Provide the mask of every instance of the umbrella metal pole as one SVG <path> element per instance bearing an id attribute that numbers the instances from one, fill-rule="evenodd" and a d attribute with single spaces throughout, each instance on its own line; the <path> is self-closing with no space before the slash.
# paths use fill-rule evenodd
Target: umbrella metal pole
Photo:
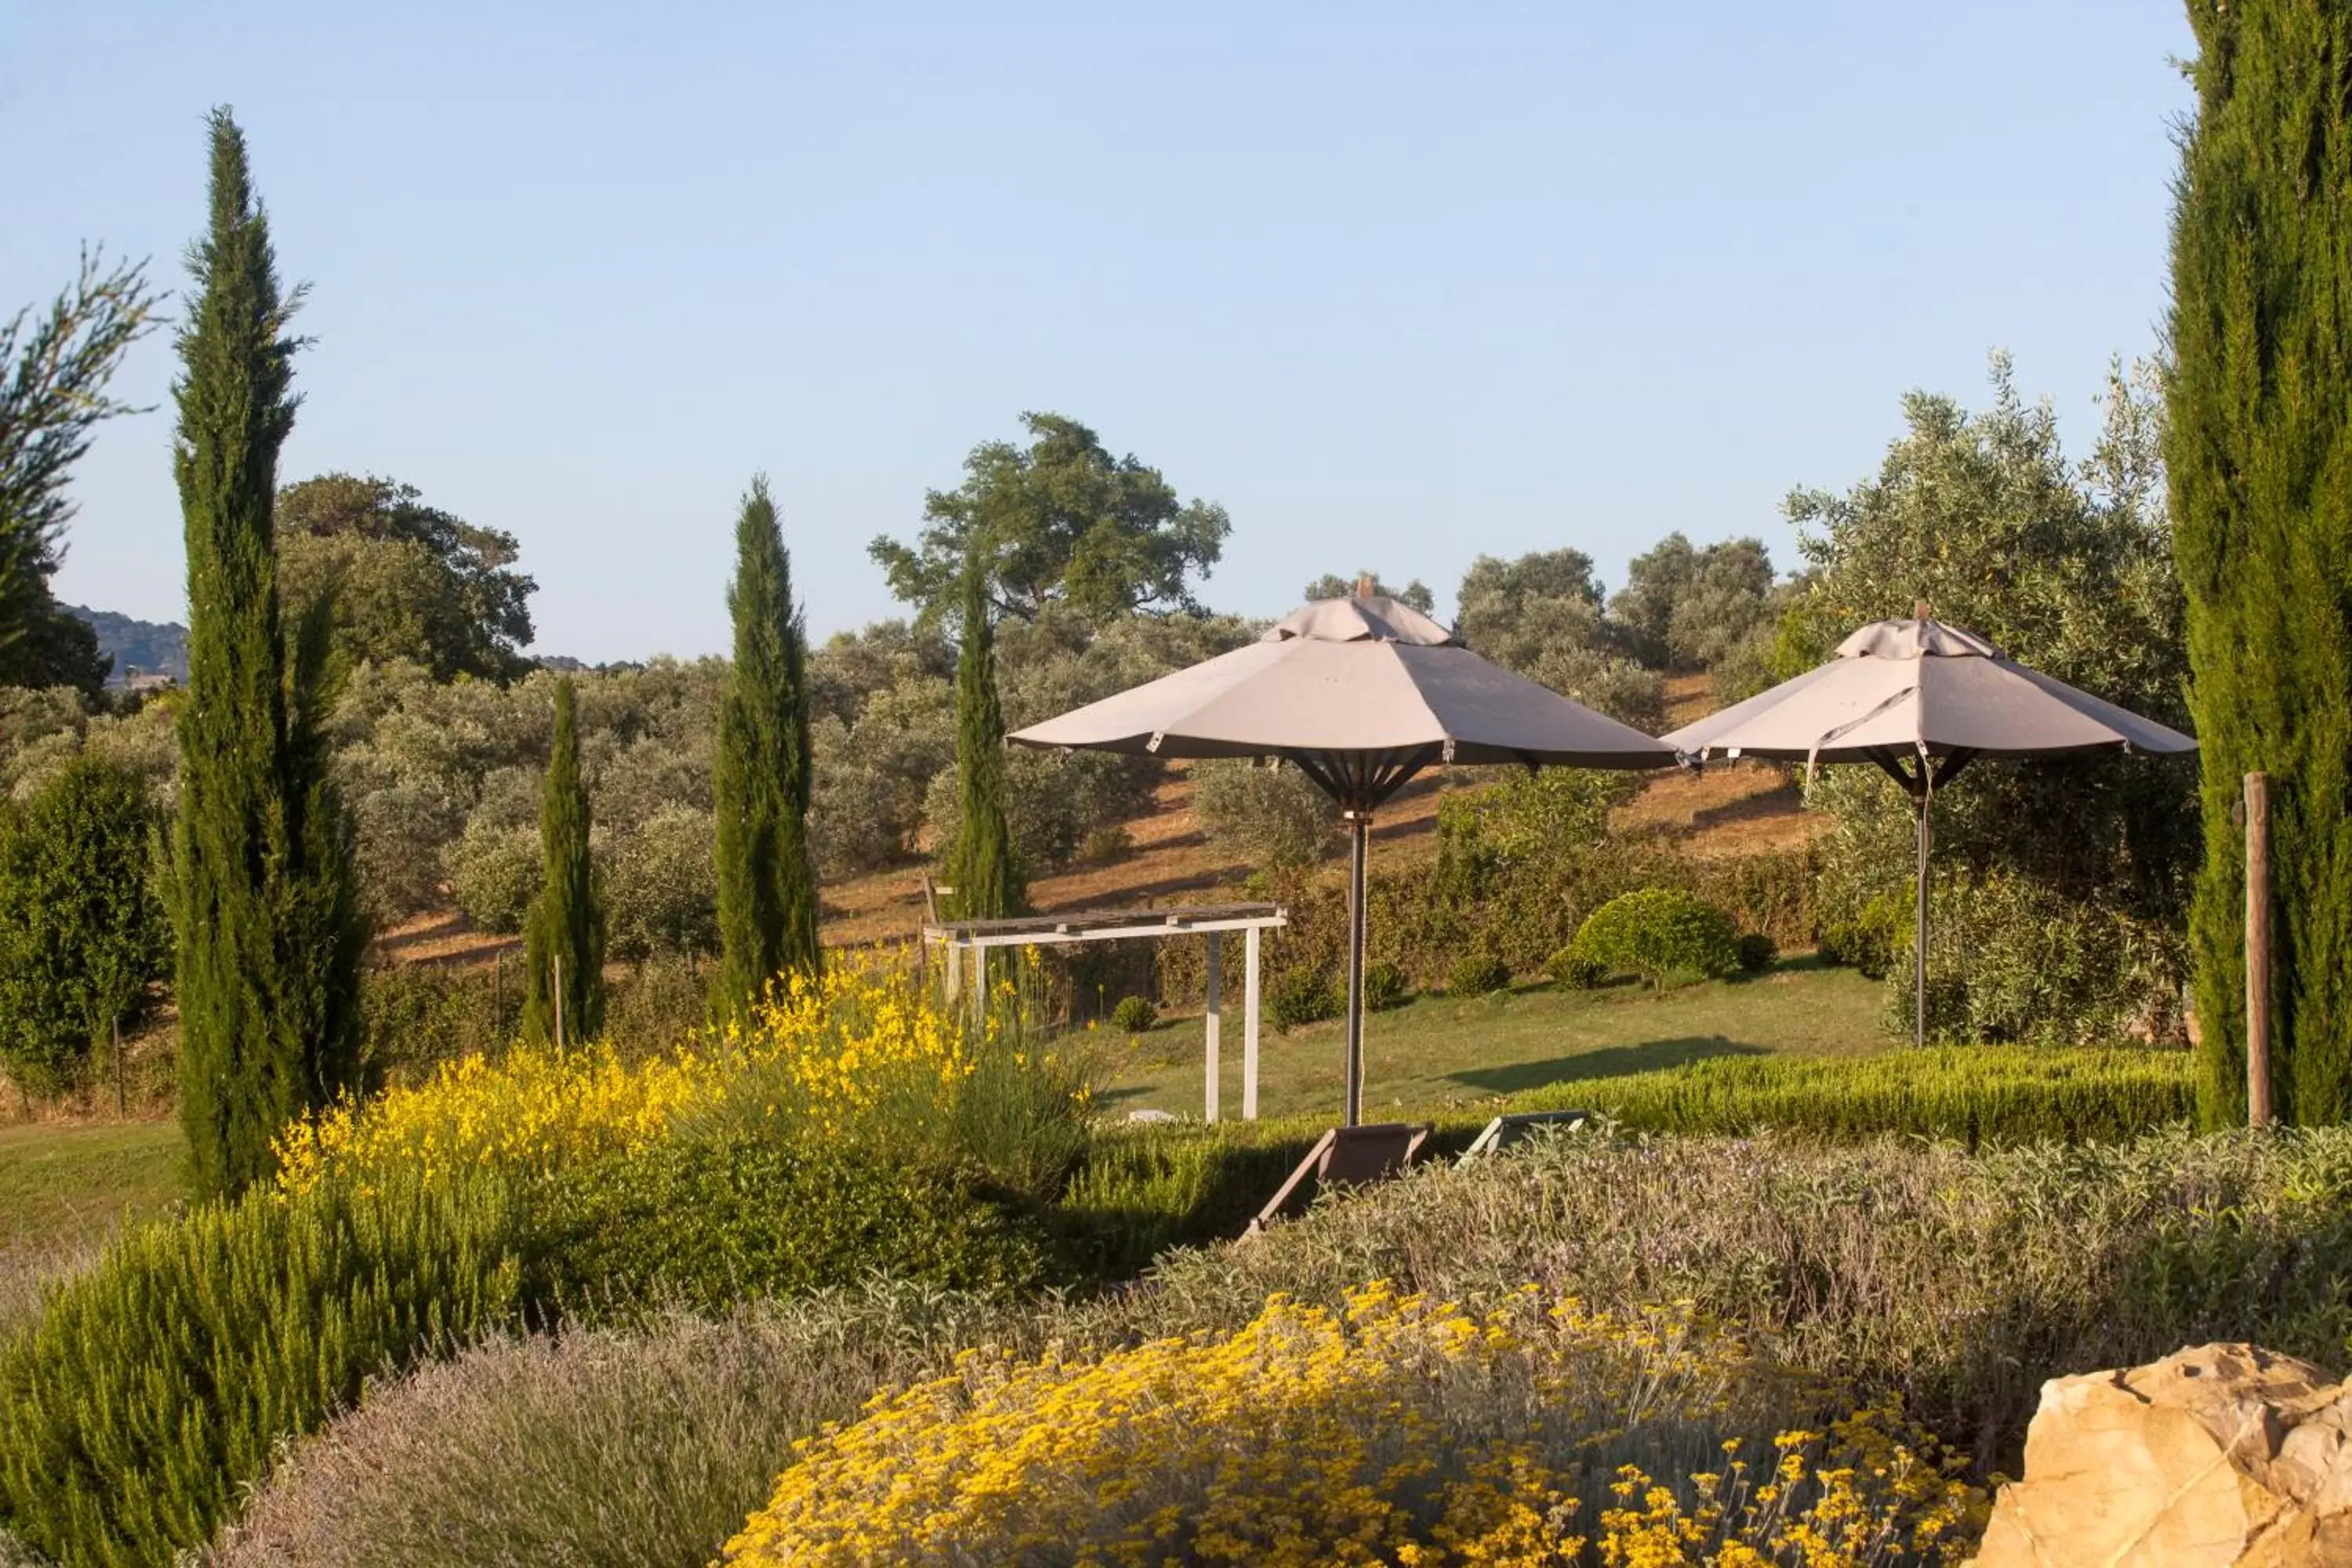
<path id="1" fill-rule="evenodd" d="M 1344 1125 L 1351 1128 L 1360 1124 L 1362 1088 L 1362 987 L 1366 938 L 1365 884 L 1370 812 L 1350 810 L 1345 814 L 1350 836 L 1349 900 L 1349 937 L 1345 1045 L 1346 1051 Z"/>
<path id="2" fill-rule="evenodd" d="M 1930 834 L 1930 795 L 1922 793 L 1917 801 L 1916 851 L 1916 899 L 1915 941 L 1915 1046 L 1924 1046 L 1927 1012 L 1927 953 L 1928 925 L 1929 859 Z"/>

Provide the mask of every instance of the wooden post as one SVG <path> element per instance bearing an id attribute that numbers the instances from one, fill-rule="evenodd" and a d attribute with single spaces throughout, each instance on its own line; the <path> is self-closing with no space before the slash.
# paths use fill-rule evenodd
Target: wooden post
<path id="1" fill-rule="evenodd" d="M 563 994 L 562 982 L 562 966 L 560 951 L 550 953 L 555 1046 L 559 1058 L 564 1055 Z"/>
<path id="2" fill-rule="evenodd" d="M 1243 1115 L 1245 1121 L 1257 1119 L 1258 1059 L 1260 1022 L 1260 929 L 1254 924 L 1245 931 Z"/>
<path id="3" fill-rule="evenodd" d="M 1221 1079 L 1221 933 L 1212 932 L 1206 935 L 1205 998 L 1204 1026 L 1205 1059 L 1204 1121 L 1213 1123 L 1219 1120 Z"/>
<path id="4" fill-rule="evenodd" d="M 2245 920 L 2247 1059 L 2250 1126 L 2263 1127 L 2273 1121 L 2270 1039 L 2271 902 L 2267 776 L 2263 772 L 2251 772 L 2243 778 L 2246 843 L 2246 886 Z"/>

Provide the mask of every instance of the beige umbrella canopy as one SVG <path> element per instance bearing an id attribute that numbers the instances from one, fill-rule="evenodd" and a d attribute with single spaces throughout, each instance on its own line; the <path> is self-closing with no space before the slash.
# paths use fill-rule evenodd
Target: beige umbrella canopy
<path id="1" fill-rule="evenodd" d="M 1506 763 L 1620 768 L 1657 768 L 1675 762 L 1674 748 L 1479 658 L 1433 619 L 1389 597 L 1362 596 L 1312 603 L 1277 624 L 1257 642 L 1012 734 L 1013 742 L 1042 748 L 1079 748 L 1177 758 L 1282 758 L 1293 763 L 1339 804 L 1350 835 L 1350 918 L 1345 1113 L 1348 1126 L 1360 1120 L 1365 855 L 1371 813 L 1406 782 L 1433 763 Z"/>
<path id="2" fill-rule="evenodd" d="M 1835 659 L 1747 700 L 1671 732 L 1663 741 L 1696 762 L 1717 754 L 1817 763 L 1869 762 L 1888 772 L 1913 799 L 1917 818 L 1915 1041 L 1924 1044 L 1929 818 L 1933 795 L 1978 755 L 2050 756 L 2105 752 L 2184 752 L 2196 749 L 2194 739 L 2015 663 L 1982 637 L 1928 618 L 1923 610 L 1912 619 L 1876 621 L 1841 643 Z"/>

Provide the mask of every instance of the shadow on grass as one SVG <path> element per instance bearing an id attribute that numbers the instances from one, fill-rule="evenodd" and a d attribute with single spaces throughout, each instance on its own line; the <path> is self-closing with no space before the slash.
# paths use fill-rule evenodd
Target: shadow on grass
<path id="1" fill-rule="evenodd" d="M 1450 1080 L 1490 1093 L 1504 1094 L 1563 1083 L 1668 1068 L 1708 1058 L 1767 1055 L 1769 1048 L 1717 1036 L 1677 1037 L 1596 1049 L 1547 1059 L 1457 1070 L 1444 1076 Z"/>

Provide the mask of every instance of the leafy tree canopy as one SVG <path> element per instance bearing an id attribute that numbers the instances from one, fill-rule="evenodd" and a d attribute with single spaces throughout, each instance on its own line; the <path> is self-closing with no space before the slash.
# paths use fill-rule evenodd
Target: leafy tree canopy
<path id="1" fill-rule="evenodd" d="M 1627 584 L 1611 605 L 1612 616 L 1631 633 L 1635 647 L 1648 662 L 1684 669 L 1708 668 L 1765 621 L 1774 609 L 1775 574 L 1765 545 L 1755 537 L 1742 537 L 1697 547 L 1678 531 L 1629 563 Z"/>
<path id="2" fill-rule="evenodd" d="M 1027 620 L 1058 600 L 1098 619 L 1149 606 L 1198 611 L 1191 579 L 1209 574 L 1232 528 L 1223 507 L 1198 500 L 1185 503 L 1160 472 L 1133 457 L 1113 458 L 1092 429 L 1055 414 L 1024 413 L 1030 443 L 983 442 L 966 458 L 964 482 L 954 490 L 927 492 L 924 528 L 914 546 L 880 536 L 868 548 L 898 598 L 916 606 L 926 627 L 956 612 L 967 561 L 980 561 L 989 598 L 999 612 Z"/>
<path id="3" fill-rule="evenodd" d="M 1570 547 L 1506 560 L 1481 555 L 1465 574 L 1458 594 L 1456 632 L 1480 656 L 1639 729 L 1663 728 L 1664 691 L 1660 679 L 1631 656 L 1628 636 L 1602 610 L 1602 590 L 1589 556 Z"/>
<path id="4" fill-rule="evenodd" d="M 332 473 L 285 487 L 276 503 L 281 581 L 293 616 L 333 584 L 337 589 L 337 651 L 354 662 L 410 658 L 445 680 L 463 674 L 504 681 L 528 668 L 521 652 L 534 636 L 528 600 L 538 585 L 515 567 L 520 547 L 512 533 L 474 524 L 424 502 L 417 489 L 388 479 Z"/>
<path id="5" fill-rule="evenodd" d="M 146 284 L 143 262 L 108 264 L 101 252 L 84 251 L 78 279 L 39 317 L 24 309 L 0 326 L 0 684 L 26 686 L 71 685 L 94 698 L 110 665 L 98 649 L 94 632 L 56 605 L 47 584 L 62 561 L 62 535 L 75 510 L 66 489 L 71 467 L 85 454 L 99 423 L 135 409 L 108 395 L 105 388 L 130 346 L 152 329 L 156 300 Z"/>
<path id="6" fill-rule="evenodd" d="M 1390 586 L 1375 573 L 1365 571 L 1348 578 L 1328 573 L 1306 584 L 1302 594 L 1307 602 L 1353 596 L 1360 584 L 1369 579 L 1373 595 L 1391 597 L 1424 614 L 1433 613 L 1434 600 L 1433 591 L 1419 579 L 1411 580 L 1401 589 Z"/>

